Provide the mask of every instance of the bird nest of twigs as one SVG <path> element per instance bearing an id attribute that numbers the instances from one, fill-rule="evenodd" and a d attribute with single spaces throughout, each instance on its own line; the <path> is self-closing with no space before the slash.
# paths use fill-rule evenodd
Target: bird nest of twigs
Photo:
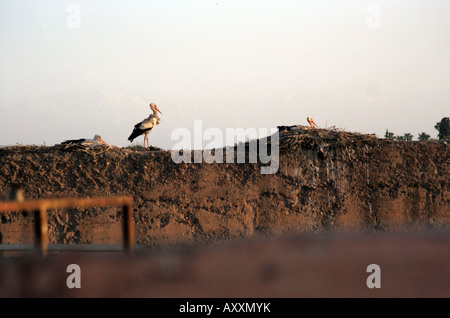
<path id="1" fill-rule="evenodd" d="M 317 146 L 335 144 L 333 145 L 347 146 L 361 144 L 374 144 L 378 141 L 378 137 L 374 134 L 369 135 L 352 132 L 348 132 L 340 128 L 332 127 L 325 129 L 306 127 L 308 126 L 278 126 L 279 134 L 279 146 L 280 152 L 288 151 L 292 151 L 300 149 L 313 149 Z"/>
<path id="2" fill-rule="evenodd" d="M 85 152 L 94 155 L 98 155 L 106 152 L 116 147 L 107 144 L 89 145 L 85 145 L 78 143 L 65 143 L 67 144 L 63 144 L 55 146 L 56 147 L 60 147 L 61 150 L 69 150 Z"/>

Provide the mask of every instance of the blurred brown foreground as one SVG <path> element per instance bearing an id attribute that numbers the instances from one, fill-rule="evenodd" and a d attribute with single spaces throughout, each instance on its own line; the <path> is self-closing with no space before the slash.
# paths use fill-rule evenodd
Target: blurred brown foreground
<path id="1" fill-rule="evenodd" d="M 450 297 L 450 232 L 418 232 L 413 233 L 389 233 L 357 235 L 309 235 L 263 238 L 213 244 L 200 247 L 194 247 L 155 249 L 128 255 L 120 253 L 66 253 L 49 255 L 46 259 L 36 255 L 0 259 L 0 297 L 199 297 L 260 297 L 265 298 L 296 297 Z M 66 271 L 70 264 L 80 265 L 81 288 L 67 288 L 66 280 L 71 274 Z M 369 288 L 365 282 L 371 273 L 366 271 L 370 264 L 379 264 L 381 288 Z"/>

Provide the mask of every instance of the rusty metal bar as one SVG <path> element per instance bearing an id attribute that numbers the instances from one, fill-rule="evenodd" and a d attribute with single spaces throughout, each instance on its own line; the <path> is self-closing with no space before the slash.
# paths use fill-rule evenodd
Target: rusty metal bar
<path id="1" fill-rule="evenodd" d="M 46 256 L 48 252 L 48 231 L 47 210 L 52 209 L 82 208 L 102 206 L 102 207 L 118 205 L 123 207 L 123 230 L 124 240 L 123 247 L 125 251 L 131 253 L 134 248 L 134 229 L 133 206 L 133 198 L 126 196 L 120 196 L 118 197 L 81 198 L 49 199 L 45 199 L 31 200 L 23 202 L 4 202 L 0 203 L 0 213 L 28 211 L 34 212 L 35 218 L 35 231 L 36 241 L 35 245 L 40 252 L 42 256 Z"/>
<path id="2" fill-rule="evenodd" d="M 48 252 L 48 229 L 47 210 L 42 207 L 40 209 L 34 212 L 35 216 L 35 232 L 36 240 L 35 244 L 36 246 L 36 250 L 40 252 L 41 256 L 46 257 Z"/>
<path id="3" fill-rule="evenodd" d="M 133 208 L 132 204 L 128 204 L 130 205 L 124 205 L 123 208 L 123 214 L 124 220 L 123 225 L 124 245 L 124 249 L 129 253 L 133 252 L 134 234 L 134 225 L 133 212 Z"/>
<path id="4" fill-rule="evenodd" d="M 79 208 L 83 207 L 108 206 L 119 205 L 117 206 L 132 205 L 133 203 L 133 197 L 120 196 L 118 197 L 109 197 L 87 198 L 74 198 L 52 199 L 45 199 L 31 200 L 23 202 L 4 202 L 0 203 L 0 212 L 9 212 L 32 211 L 38 210 L 42 207 L 49 209 Z"/>

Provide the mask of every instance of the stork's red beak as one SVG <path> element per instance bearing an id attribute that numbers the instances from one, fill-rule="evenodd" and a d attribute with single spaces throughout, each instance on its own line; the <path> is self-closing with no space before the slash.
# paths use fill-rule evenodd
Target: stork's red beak
<path id="1" fill-rule="evenodd" d="M 161 115 L 162 113 L 161 112 L 155 104 L 155 108 Z"/>

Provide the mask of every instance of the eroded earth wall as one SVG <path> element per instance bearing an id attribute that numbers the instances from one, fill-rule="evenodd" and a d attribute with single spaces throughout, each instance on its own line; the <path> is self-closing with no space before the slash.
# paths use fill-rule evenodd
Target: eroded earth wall
<path id="1" fill-rule="evenodd" d="M 24 190 L 26 199 L 99 196 L 131 195 L 134 199 L 134 212 L 137 243 L 147 246 L 160 246 L 206 244 L 213 241 L 244 238 L 256 236 L 297 233 L 403 231 L 429 229 L 447 229 L 450 223 L 449 168 L 448 143 L 438 141 L 414 142 L 391 141 L 363 135 L 338 132 L 317 132 L 300 136 L 280 137 L 279 170 L 274 174 L 260 174 L 261 163 L 173 163 L 170 151 L 138 151 L 114 148 L 101 152 L 73 150 L 69 151 L 60 147 L 17 146 L 0 149 L 0 201 L 7 201 L 12 183 L 19 184 Z M 49 243 L 121 243 L 121 208 L 117 207 L 62 210 L 49 211 Z M 33 217 L 28 213 L 1 214 L 0 243 L 31 243 L 33 239 Z"/>

